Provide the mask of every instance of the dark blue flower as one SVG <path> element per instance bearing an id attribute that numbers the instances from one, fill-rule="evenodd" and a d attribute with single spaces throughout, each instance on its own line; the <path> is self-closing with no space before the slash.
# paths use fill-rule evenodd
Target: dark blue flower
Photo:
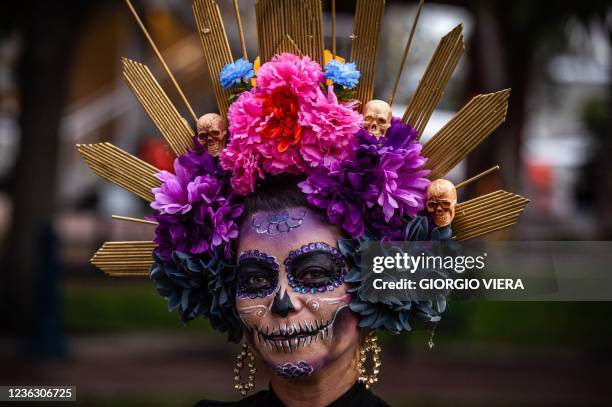
<path id="1" fill-rule="evenodd" d="M 243 82 L 243 83 L 247 83 L 251 78 L 255 76 L 255 73 L 253 69 L 253 64 L 244 58 L 240 58 L 233 63 L 224 66 L 220 73 L 220 82 L 223 87 L 228 89 Z"/>
<path id="2" fill-rule="evenodd" d="M 404 295 L 405 293 L 385 295 L 384 299 L 375 300 L 372 296 L 367 294 L 367 287 L 371 286 L 371 279 L 373 274 L 362 269 L 361 264 L 362 250 L 368 242 L 375 242 L 375 238 L 366 234 L 358 239 L 338 240 L 339 249 L 346 259 L 349 267 L 349 271 L 344 280 L 350 287 L 348 291 L 353 295 L 349 308 L 360 316 L 359 327 L 371 329 L 385 329 L 393 333 L 398 333 L 411 330 L 411 321 L 415 319 L 428 322 L 438 322 L 441 318 L 441 313 L 446 309 L 446 298 L 442 295 L 437 297 L 434 306 L 433 301 L 418 301 Z"/>
<path id="3" fill-rule="evenodd" d="M 168 308 L 170 312 L 177 308 L 181 318 L 185 323 L 202 316 L 209 319 L 212 327 L 221 332 L 227 332 L 229 341 L 238 342 L 242 336 L 242 325 L 235 309 L 235 264 L 223 259 L 223 256 L 206 254 L 198 257 L 177 251 L 172 252 L 170 260 L 156 250 L 153 255 L 154 261 L 151 270 L 150 277 L 155 283 L 158 293 L 168 300 Z"/>
<path id="4" fill-rule="evenodd" d="M 325 72 L 324 74 L 325 78 L 330 79 L 334 83 L 345 87 L 348 89 L 352 89 L 356 87 L 359 81 L 360 73 L 356 68 L 355 63 L 344 63 L 334 59 L 329 62 L 325 67 Z"/>

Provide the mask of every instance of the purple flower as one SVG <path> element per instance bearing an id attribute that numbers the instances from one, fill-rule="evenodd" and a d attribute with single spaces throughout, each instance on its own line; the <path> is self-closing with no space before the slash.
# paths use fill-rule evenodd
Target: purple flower
<path id="1" fill-rule="evenodd" d="M 151 189 L 155 198 L 151 205 L 152 208 L 157 210 L 161 213 L 172 214 L 185 214 L 191 210 L 191 206 L 188 199 L 187 184 L 189 180 L 189 173 L 184 167 L 180 165 L 179 161 L 175 159 L 174 166 L 175 174 L 165 171 L 161 171 L 155 175 L 162 183 L 161 187 Z"/>
<path id="2" fill-rule="evenodd" d="M 158 211 L 153 215 L 159 225 L 156 229 L 156 237 L 154 241 L 159 247 L 155 250 L 163 259 L 170 259 L 172 252 L 178 251 L 192 255 L 197 255 L 207 252 L 211 254 L 219 248 L 225 258 L 231 257 L 231 241 L 238 237 L 237 221 L 244 211 L 244 205 L 238 202 L 229 182 L 229 174 L 220 169 L 216 160 L 203 149 L 197 148 L 177 158 L 174 163 L 175 175 L 165 171 L 156 175 L 162 182 L 161 187 L 153 189 L 155 200 L 150 206 Z"/>
<path id="3" fill-rule="evenodd" d="M 326 210 L 329 223 L 341 226 L 351 237 L 356 238 L 364 234 L 364 215 L 366 207 L 361 195 L 366 186 L 366 164 L 347 159 L 342 161 L 332 161 L 331 163 L 323 164 L 316 168 L 306 180 L 298 184 L 301 189 L 307 196 L 307 200 L 310 205 Z"/>
<path id="4" fill-rule="evenodd" d="M 386 241 L 401 241 L 406 240 L 406 231 L 407 223 L 405 219 L 399 216 L 393 217 L 388 221 L 385 220 L 382 208 L 377 206 L 368 211 L 366 221 L 368 225 L 368 229 L 381 240 Z"/>
<path id="5" fill-rule="evenodd" d="M 378 237 L 388 240 L 399 238 L 408 221 L 406 217 L 414 217 L 424 206 L 427 186 L 429 182 L 425 177 L 430 171 L 421 169 L 427 160 L 421 155 L 421 145 L 416 139 L 416 132 L 398 119 L 394 119 L 385 137 L 378 139 L 362 129 L 356 134 L 357 144 L 354 159 L 324 163 L 314 170 L 306 180 L 299 184 L 311 205 L 326 209 L 329 222 L 341 226 L 351 237 L 356 238 L 364 233 L 364 222 L 369 224 L 372 230 Z"/>

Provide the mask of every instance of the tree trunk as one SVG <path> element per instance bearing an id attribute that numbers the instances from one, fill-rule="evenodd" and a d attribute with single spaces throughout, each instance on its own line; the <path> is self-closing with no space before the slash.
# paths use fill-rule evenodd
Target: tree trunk
<path id="1" fill-rule="evenodd" d="M 78 29 L 88 6 L 86 1 L 67 0 L 51 2 L 30 2 L 24 6 L 21 21 L 22 51 L 17 71 L 20 94 L 20 147 L 10 187 L 12 193 L 14 208 L 5 261 L 1 294 L 2 300 L 2 314 L 7 319 L 1 328 L 8 333 L 45 340 L 45 333 L 58 327 L 54 311 L 57 304 L 56 288 L 58 267 L 55 258 L 55 235 L 53 226 L 56 194 L 57 162 L 59 143 L 58 131 L 67 90 L 71 53 L 79 34 Z M 42 350 L 46 345 L 36 341 L 29 343 Z"/>

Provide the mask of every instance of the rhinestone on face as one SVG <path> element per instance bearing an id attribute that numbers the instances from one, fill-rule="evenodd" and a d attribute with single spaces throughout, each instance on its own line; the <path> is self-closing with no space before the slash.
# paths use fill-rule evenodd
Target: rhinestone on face
<path id="1" fill-rule="evenodd" d="M 287 273 L 289 286 L 292 287 L 295 292 L 302 293 L 311 293 L 331 291 L 343 284 L 346 272 L 344 260 L 341 253 L 336 248 L 331 246 L 324 242 L 313 242 L 302 246 L 298 249 L 289 252 L 288 257 L 283 261 Z M 332 256 L 334 262 L 338 268 L 339 272 L 339 277 L 335 280 L 326 286 L 319 287 L 310 285 L 308 286 L 302 286 L 296 281 L 292 273 L 291 264 L 294 259 L 301 254 L 318 250 L 328 251 Z"/>
<path id="2" fill-rule="evenodd" d="M 280 267 L 275 257 L 267 254 L 256 249 L 248 250 L 241 253 L 238 259 L 238 264 L 247 259 L 254 259 L 257 261 L 262 261 L 268 263 L 272 268 L 275 273 L 275 280 L 270 288 L 258 293 L 245 293 L 239 283 L 237 284 L 236 291 L 237 296 L 242 299 L 254 299 L 259 297 L 263 298 L 271 294 L 278 284 L 278 275 L 280 271 Z"/>
<path id="3" fill-rule="evenodd" d="M 272 223 L 278 223 L 283 222 L 289 219 L 289 215 L 288 211 L 281 211 L 283 212 L 278 212 L 270 214 L 268 217 L 268 221 Z"/>

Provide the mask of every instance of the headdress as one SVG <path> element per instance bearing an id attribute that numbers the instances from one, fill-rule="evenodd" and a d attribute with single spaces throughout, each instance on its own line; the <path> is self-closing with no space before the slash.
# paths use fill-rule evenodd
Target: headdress
<path id="1" fill-rule="evenodd" d="M 176 156 L 173 171 L 162 171 L 109 143 L 81 144 L 77 148 L 94 172 L 151 203 L 152 217 L 142 221 L 156 224 L 156 232 L 149 242 L 106 242 L 91 259 L 92 263 L 111 276 L 151 276 L 160 292 L 186 321 L 199 316 L 209 317 L 214 328 L 229 332 L 230 340 L 240 340 L 241 326 L 234 308 L 236 254 L 232 245 L 239 236 L 238 222 L 244 211 L 244 196 L 257 192 L 258 183 L 269 177 L 286 174 L 303 176 L 299 186 L 310 206 L 322 210 L 330 224 L 339 226 L 351 240 L 340 241 L 338 248 L 350 266 L 345 279 L 353 284 L 351 310 L 361 315 L 360 326 L 394 331 L 409 330 L 412 316 L 437 321 L 444 303 L 393 301 L 372 303 L 360 296 L 360 240 L 466 240 L 513 225 L 529 200 L 501 190 L 456 204 L 456 192 L 438 200 L 447 187 L 440 180 L 505 120 L 509 90 L 475 96 L 427 142 L 421 145 L 420 138 L 464 50 L 463 27 L 459 25 L 442 38 L 402 117 L 391 117 L 391 108 L 417 20 L 415 20 L 389 103 L 373 99 L 376 60 L 385 0 L 357 0 L 351 52 L 345 60 L 336 55 L 334 38 L 331 52 L 324 49 L 321 0 L 258 0 L 255 6 L 260 55 L 250 63 L 241 33 L 243 57 L 235 60 L 230 50 L 219 7 L 214 0 L 194 0 L 193 11 L 219 112 L 197 118 L 164 61 L 163 65 L 191 113 L 196 129 L 179 113 L 146 65 L 123 58 L 123 77 Z M 418 214 L 436 210 L 438 204 L 455 218 L 426 218 Z M 300 219 L 275 219 L 274 227 L 283 228 Z M 141 27 L 146 30 L 131 7 Z"/>

